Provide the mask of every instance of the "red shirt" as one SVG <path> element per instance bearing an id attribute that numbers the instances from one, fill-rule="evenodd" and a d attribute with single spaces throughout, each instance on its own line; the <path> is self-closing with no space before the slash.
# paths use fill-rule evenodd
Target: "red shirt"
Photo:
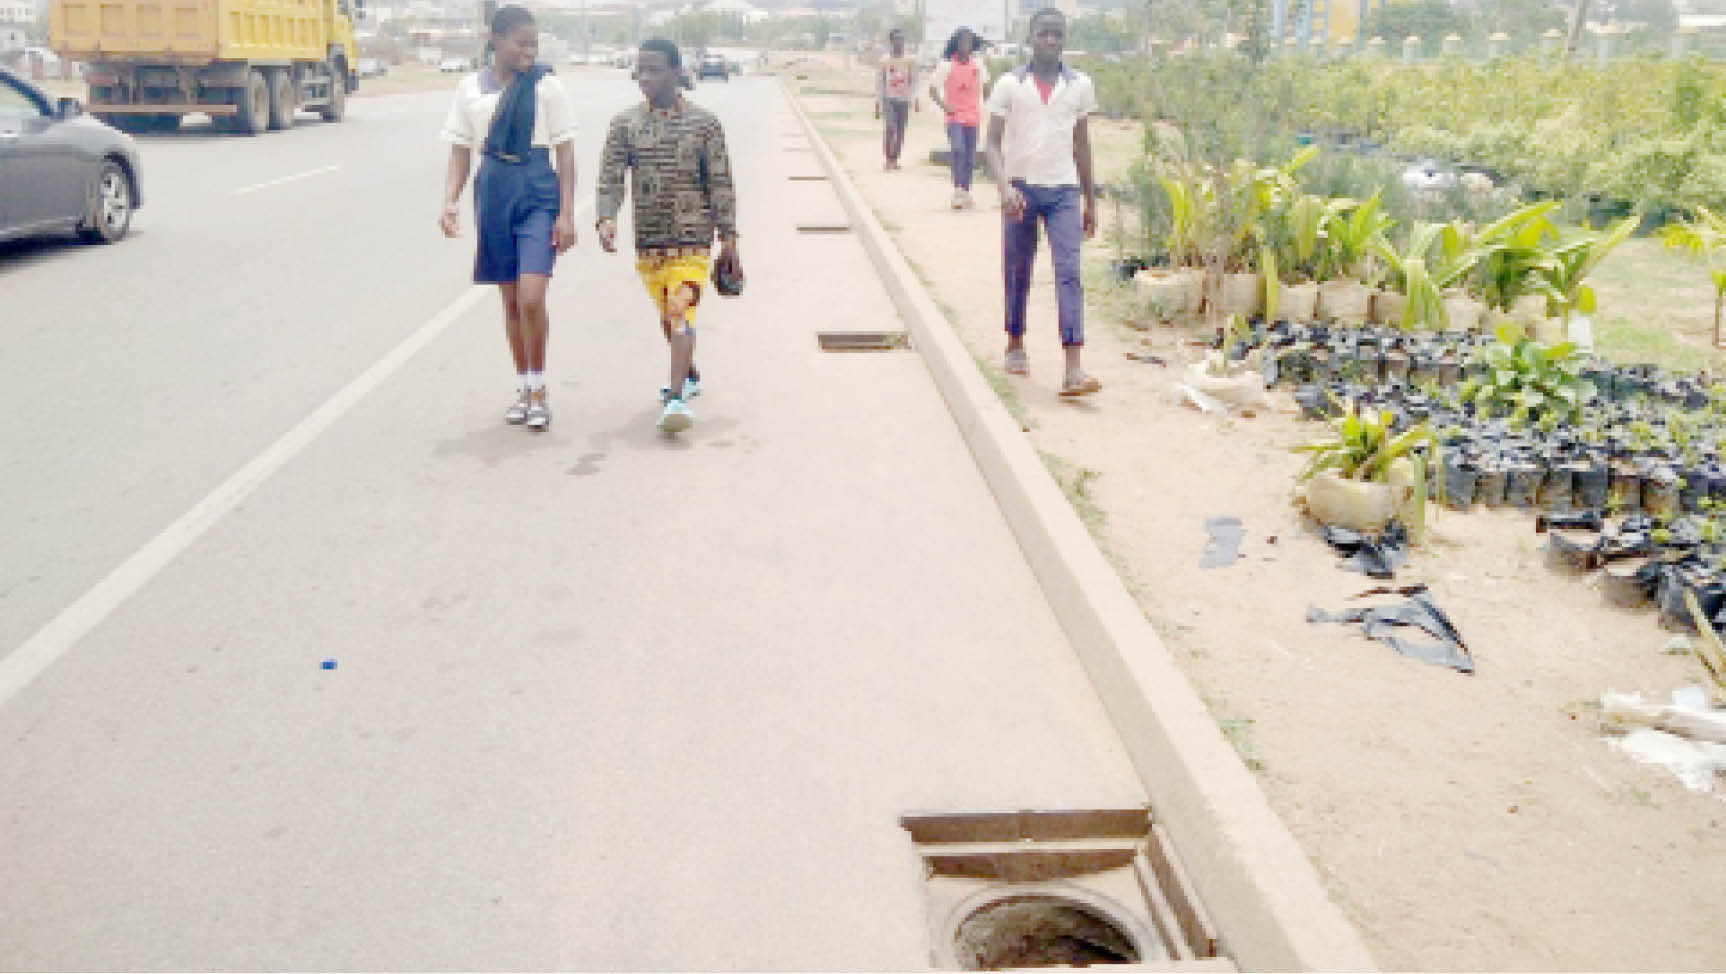
<path id="1" fill-rule="evenodd" d="M 944 86 L 943 99 L 949 110 L 946 117 L 947 121 L 968 126 L 979 126 L 981 121 L 981 97 L 979 69 L 975 58 L 962 62 L 955 57 L 949 61 Z"/>

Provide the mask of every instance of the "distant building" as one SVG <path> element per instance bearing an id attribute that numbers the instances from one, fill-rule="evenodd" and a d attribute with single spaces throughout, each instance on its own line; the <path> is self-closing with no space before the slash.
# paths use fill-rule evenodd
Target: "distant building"
<path id="1" fill-rule="evenodd" d="M 1413 0 L 1287 0 L 1277 4 L 1284 12 L 1282 30 L 1284 39 L 1318 48 L 1355 43 L 1361 25 L 1372 11 L 1384 6 L 1389 2 L 1413 2 Z"/>
<path id="2" fill-rule="evenodd" d="M 29 25 L 36 24 L 40 18 L 34 0 L 0 0 L 0 25 Z"/>

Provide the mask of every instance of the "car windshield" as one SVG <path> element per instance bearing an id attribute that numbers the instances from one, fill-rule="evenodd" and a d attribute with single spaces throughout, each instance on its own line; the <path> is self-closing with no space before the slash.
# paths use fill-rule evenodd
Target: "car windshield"
<path id="1" fill-rule="evenodd" d="M 5 78 L 0 78 L 0 119 L 16 120 L 36 118 L 44 114 L 43 106 L 31 95 Z"/>

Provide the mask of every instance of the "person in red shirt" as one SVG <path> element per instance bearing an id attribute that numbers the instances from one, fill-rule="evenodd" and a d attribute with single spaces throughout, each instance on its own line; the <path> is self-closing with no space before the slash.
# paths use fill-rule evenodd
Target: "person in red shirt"
<path id="1" fill-rule="evenodd" d="M 920 101 L 915 95 L 917 60 L 906 54 L 904 30 L 895 27 L 889 33 L 889 54 L 883 58 L 877 72 L 876 97 L 876 119 L 885 118 L 883 138 L 884 170 L 895 171 L 902 169 L 899 160 L 910 113 L 913 109 L 920 110 Z"/>
<path id="2" fill-rule="evenodd" d="M 942 58 L 933 75 L 929 91 L 933 100 L 944 112 L 951 153 L 951 167 L 954 190 L 952 206 L 955 210 L 973 207 L 970 189 L 977 158 L 978 135 L 982 116 L 983 93 L 988 83 L 988 73 L 979 52 L 981 39 L 967 27 L 959 27 L 952 34 L 944 50 Z"/>

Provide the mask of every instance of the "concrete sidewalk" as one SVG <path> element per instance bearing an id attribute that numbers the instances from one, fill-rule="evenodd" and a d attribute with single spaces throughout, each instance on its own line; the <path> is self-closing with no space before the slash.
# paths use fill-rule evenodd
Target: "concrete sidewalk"
<path id="1" fill-rule="evenodd" d="M 797 233 L 796 224 L 844 219 L 829 186 L 788 177 L 818 171 L 777 84 L 745 80 L 700 94 L 725 120 L 741 184 L 747 297 L 703 302 L 699 359 L 707 379 L 695 430 L 672 442 L 653 430 L 664 348 L 628 258 L 601 256 L 589 231 L 553 286 L 553 431 L 536 437 L 500 423 L 510 386 L 493 301 L 483 301 L 0 711 L 0 967 L 32 968 L 531 969 L 913 969 L 929 964 L 919 863 L 896 819 L 904 811 L 1143 805 L 1143 790 L 923 364 L 913 353 L 822 354 L 815 331 L 903 328 L 854 235 Z"/>

